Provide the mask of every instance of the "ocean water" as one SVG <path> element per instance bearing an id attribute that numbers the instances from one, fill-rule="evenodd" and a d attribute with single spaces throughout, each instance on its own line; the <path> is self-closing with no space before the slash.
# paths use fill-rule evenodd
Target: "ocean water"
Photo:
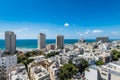
<path id="1" fill-rule="evenodd" d="M 33 48 L 37 48 L 37 39 L 20 39 L 22 40 L 17 40 L 16 43 L 16 47 L 19 48 L 27 48 L 32 49 Z M 78 39 L 65 39 L 64 42 L 66 44 L 73 44 L 79 41 L 78 40 Z M 5 49 L 5 40 L 1 39 L 0 40 L 0 49 L 3 49 L 1 50 Z M 47 39 L 46 42 L 46 44 L 55 44 L 55 39 Z M 86 39 L 86 42 L 94 42 L 97 40 L 93 39 Z M 117 40 L 119 39 L 110 39 L 110 41 Z"/>

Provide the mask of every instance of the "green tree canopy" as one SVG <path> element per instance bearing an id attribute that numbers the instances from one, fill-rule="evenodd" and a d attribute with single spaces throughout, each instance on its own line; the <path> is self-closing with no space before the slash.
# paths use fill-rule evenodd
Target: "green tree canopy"
<path id="1" fill-rule="evenodd" d="M 65 64 L 62 68 L 61 66 L 59 76 L 60 80 L 66 80 L 71 79 L 71 77 L 77 73 L 78 69 L 72 64 L 68 63 L 69 64 Z"/>
<path id="2" fill-rule="evenodd" d="M 98 62 L 97 60 L 95 64 L 99 66 L 104 64 L 103 60 L 99 60 Z"/>
<path id="3" fill-rule="evenodd" d="M 115 50 L 111 50 L 113 51 L 111 52 L 113 61 L 118 61 L 118 60 L 120 57 L 120 51 Z"/>

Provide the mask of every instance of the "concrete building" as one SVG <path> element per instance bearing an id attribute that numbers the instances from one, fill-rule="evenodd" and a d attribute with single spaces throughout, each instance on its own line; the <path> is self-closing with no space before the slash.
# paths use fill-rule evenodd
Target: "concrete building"
<path id="1" fill-rule="evenodd" d="M 118 61 L 114 62 L 113 62 L 101 67 L 100 69 L 99 67 L 99 71 L 102 79 L 105 80 L 103 79 L 110 80 L 120 80 L 120 62 Z"/>
<path id="2" fill-rule="evenodd" d="M 99 67 L 94 65 L 89 67 L 85 72 L 85 74 L 86 80 L 120 80 L 120 62 L 118 61 L 110 63 L 109 63 L 105 65 Z M 93 75 L 95 76 L 90 76 Z"/>
<path id="3" fill-rule="evenodd" d="M 13 33 L 15 32 L 7 31 L 5 33 L 5 40 L 6 50 L 12 53 L 14 53 L 16 50 L 16 35 Z"/>
<path id="4" fill-rule="evenodd" d="M 42 33 L 40 33 L 38 37 L 38 49 L 42 49 L 46 47 L 46 35 Z"/>
<path id="5" fill-rule="evenodd" d="M 0 57 L 0 80 L 9 80 L 10 75 L 9 77 L 9 75 L 11 68 L 12 67 L 16 65 L 17 65 L 17 55 L 15 54 L 10 54 L 2 53 Z"/>
<path id="6" fill-rule="evenodd" d="M 64 36 L 59 34 L 58 34 L 56 38 L 56 48 L 59 49 L 63 49 L 64 47 Z"/>
<path id="7" fill-rule="evenodd" d="M 109 42 L 109 38 L 107 37 L 97 37 L 96 40 L 97 42 L 100 41 L 104 43 L 105 43 Z"/>
<path id="8" fill-rule="evenodd" d="M 85 70 L 85 76 L 86 80 L 99 80 L 98 71 L 96 68 L 96 66 L 91 66 L 90 68 Z"/>
<path id="9" fill-rule="evenodd" d="M 28 76 L 28 74 L 24 65 L 22 64 L 17 64 L 16 66 L 11 68 L 11 70 L 10 75 L 11 75 L 9 80 L 30 80 Z"/>
<path id="10" fill-rule="evenodd" d="M 58 62 L 54 62 L 50 67 L 50 79 L 53 80 L 59 80 L 59 77 L 58 77 L 60 66 Z"/>
<path id="11" fill-rule="evenodd" d="M 55 45 L 53 44 L 49 44 L 46 46 L 47 50 L 54 50 L 55 49 Z"/>
<path id="12" fill-rule="evenodd" d="M 36 65 L 30 68 L 30 76 L 31 80 L 50 80 L 50 74 L 49 73 L 43 66 L 39 65 Z"/>

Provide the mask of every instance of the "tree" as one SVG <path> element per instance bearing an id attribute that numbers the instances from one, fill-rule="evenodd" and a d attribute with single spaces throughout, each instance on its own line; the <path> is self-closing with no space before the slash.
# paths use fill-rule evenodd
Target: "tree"
<path id="1" fill-rule="evenodd" d="M 76 64 L 76 67 L 80 70 L 78 71 L 82 73 L 89 65 L 88 61 L 86 61 L 86 60 L 82 58 L 81 60 L 80 58 L 80 63 L 78 64 Z"/>
<path id="2" fill-rule="evenodd" d="M 99 60 L 98 62 L 97 60 L 95 64 L 99 66 L 100 66 L 104 64 L 103 60 Z"/>
<path id="3" fill-rule="evenodd" d="M 113 61 L 118 61 L 118 60 L 120 57 L 120 51 L 114 50 L 113 49 L 111 53 Z"/>
<path id="4" fill-rule="evenodd" d="M 46 57 L 53 57 L 51 56 L 59 55 L 59 52 L 50 52 L 52 53 L 48 53 Z"/>
<path id="5" fill-rule="evenodd" d="M 75 75 L 78 71 L 78 70 L 73 64 L 67 63 L 69 64 L 66 64 L 60 68 L 60 72 L 58 76 L 59 76 L 60 80 L 67 80 L 72 78 L 74 74 Z"/>
<path id="6" fill-rule="evenodd" d="M 84 69 L 87 68 L 89 64 L 88 65 L 88 61 L 86 61 L 86 60 L 82 58 L 80 61 L 80 63 Z"/>

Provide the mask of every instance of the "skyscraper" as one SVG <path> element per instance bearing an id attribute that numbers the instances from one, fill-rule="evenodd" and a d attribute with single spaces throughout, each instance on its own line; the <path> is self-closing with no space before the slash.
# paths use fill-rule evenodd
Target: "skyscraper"
<path id="1" fill-rule="evenodd" d="M 64 36 L 59 34 L 58 34 L 56 38 L 56 48 L 59 49 L 63 49 L 64 47 Z"/>
<path id="2" fill-rule="evenodd" d="M 12 53 L 14 53 L 16 50 L 16 35 L 13 33 L 15 32 L 7 31 L 5 33 L 5 40 L 6 50 L 7 50 Z"/>
<path id="3" fill-rule="evenodd" d="M 38 37 L 38 49 L 42 49 L 46 47 L 46 35 L 42 33 L 40 33 Z"/>

